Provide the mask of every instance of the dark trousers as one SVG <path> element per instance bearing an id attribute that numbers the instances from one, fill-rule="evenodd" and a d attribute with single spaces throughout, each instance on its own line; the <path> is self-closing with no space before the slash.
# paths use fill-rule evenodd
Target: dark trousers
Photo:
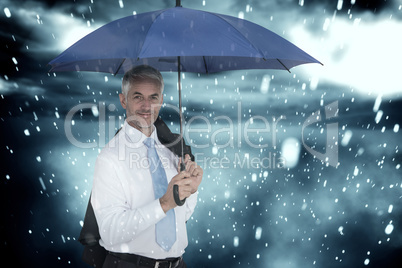
<path id="1" fill-rule="evenodd" d="M 123 260 L 113 255 L 109 254 L 108 254 L 103 265 L 103 268 L 149 268 L 149 266 L 139 266 L 136 264 L 129 262 Z M 187 267 L 184 261 L 182 260 L 177 267 L 178 268 L 185 268 Z"/>

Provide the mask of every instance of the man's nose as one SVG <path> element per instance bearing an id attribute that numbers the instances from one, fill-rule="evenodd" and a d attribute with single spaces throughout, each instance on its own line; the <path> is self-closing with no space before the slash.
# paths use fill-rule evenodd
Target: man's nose
<path id="1" fill-rule="evenodd" d="M 152 104 L 150 100 L 148 99 L 144 99 L 142 103 L 142 108 L 150 109 Z"/>

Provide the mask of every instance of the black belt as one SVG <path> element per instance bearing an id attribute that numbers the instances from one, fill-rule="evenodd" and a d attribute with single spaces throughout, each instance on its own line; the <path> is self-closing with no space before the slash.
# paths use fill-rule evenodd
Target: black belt
<path id="1" fill-rule="evenodd" d="M 132 263 L 143 266 L 157 268 L 173 268 L 177 267 L 182 259 L 182 257 L 176 258 L 169 258 L 161 260 L 154 259 L 142 256 L 136 255 L 137 254 L 121 253 L 110 252 L 108 253 L 124 261 Z"/>

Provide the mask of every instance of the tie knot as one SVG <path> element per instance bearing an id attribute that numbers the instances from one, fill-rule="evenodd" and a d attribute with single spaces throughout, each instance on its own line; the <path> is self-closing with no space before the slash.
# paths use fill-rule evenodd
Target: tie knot
<path id="1" fill-rule="evenodd" d="M 154 148 L 155 146 L 155 140 L 151 138 L 146 138 L 143 143 L 149 148 Z"/>

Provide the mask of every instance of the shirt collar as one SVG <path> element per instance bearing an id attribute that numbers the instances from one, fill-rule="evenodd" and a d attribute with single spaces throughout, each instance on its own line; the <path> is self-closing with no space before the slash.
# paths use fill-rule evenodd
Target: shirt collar
<path id="1" fill-rule="evenodd" d="M 137 129 L 128 124 L 127 120 L 125 120 L 122 130 L 123 130 L 126 136 L 127 140 L 131 143 L 137 144 L 140 146 L 142 145 L 144 140 L 148 137 L 140 131 Z M 153 131 L 149 137 L 155 140 L 157 145 L 161 145 L 161 143 L 158 138 L 157 134 L 157 130 L 154 124 L 153 127 Z"/>

